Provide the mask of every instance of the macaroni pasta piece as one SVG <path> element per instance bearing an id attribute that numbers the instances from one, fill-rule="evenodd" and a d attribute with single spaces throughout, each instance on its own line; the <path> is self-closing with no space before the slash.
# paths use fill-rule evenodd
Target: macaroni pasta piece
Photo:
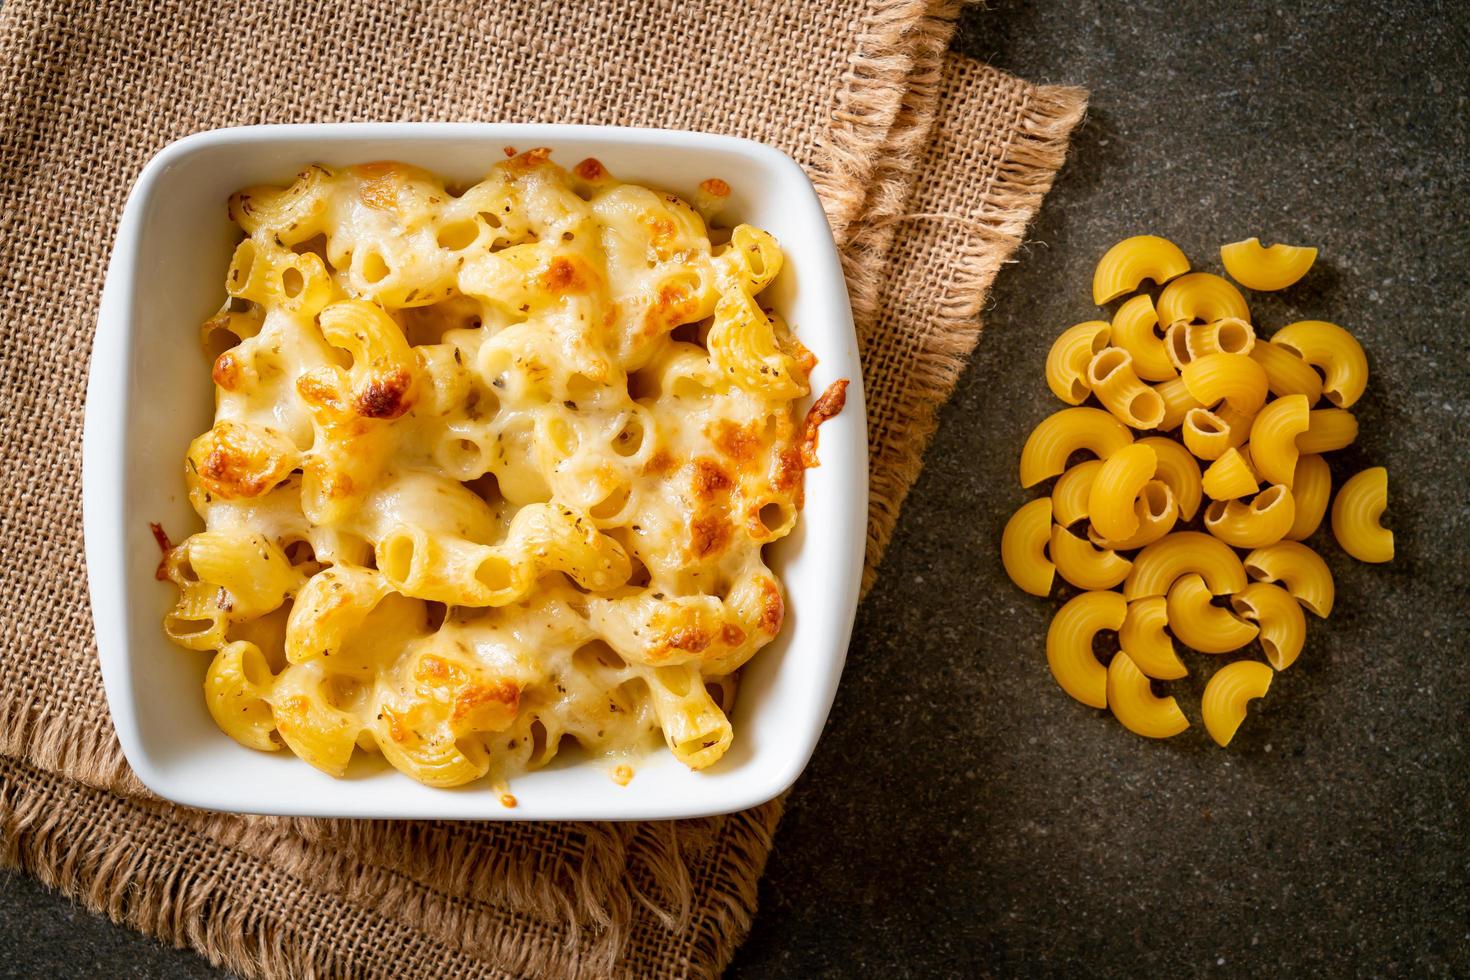
<path id="1" fill-rule="evenodd" d="M 1112 659 L 1107 669 L 1106 697 L 1109 708 L 1124 727 L 1141 736 L 1152 738 L 1168 738 L 1183 732 L 1190 726 L 1174 697 L 1155 697 L 1152 692 L 1149 677 L 1140 669 L 1126 652 L 1120 650 Z"/>
<path id="2" fill-rule="evenodd" d="M 1342 549 L 1360 561 L 1374 563 L 1388 562 L 1394 555 L 1393 532 L 1379 523 L 1387 505 L 1388 477 L 1386 468 L 1379 466 L 1364 470 L 1349 478 L 1338 491 L 1332 507 L 1332 527 L 1334 535 Z"/>
<path id="3" fill-rule="evenodd" d="M 1162 399 L 1156 392 L 1141 382 L 1133 371 L 1130 353 L 1120 348 L 1107 348 L 1092 359 L 1088 369 L 1089 384 L 1101 403 L 1115 416 L 1134 429 L 1149 429 L 1157 427 L 1163 420 L 1165 411 Z"/>
<path id="4" fill-rule="evenodd" d="M 1128 429 L 1110 414 L 1098 409 L 1083 407 L 1060 410 L 1039 423 L 1029 436 L 1022 450 L 1020 465 L 1020 480 L 1022 487 L 1029 487 L 1063 472 L 1068 458 L 1076 451 L 1087 450 L 1102 459 L 1133 443 L 1133 438 Z"/>
<path id="5" fill-rule="evenodd" d="M 1187 272 L 1190 266 L 1187 258 L 1179 248 L 1168 240 L 1153 235 L 1139 235 L 1118 242 L 1107 251 L 1095 269 L 1092 288 L 1094 304 L 1102 305 L 1138 288 L 1146 278 L 1161 285 Z"/>
<path id="6" fill-rule="evenodd" d="M 1230 598 L 1231 606 L 1238 615 L 1259 625 L 1259 639 L 1268 661 L 1277 670 L 1284 670 L 1296 660 L 1304 646 L 1306 631 L 1305 618 L 1300 605 L 1289 593 L 1275 585 L 1255 582 Z"/>
<path id="7" fill-rule="evenodd" d="M 179 589 L 164 630 L 184 647 L 215 651 L 204 682 L 205 703 L 221 729 L 247 747 L 291 752 L 338 777 L 361 748 L 429 786 L 456 786 L 490 774 L 498 783 L 547 764 L 568 739 L 595 755 L 636 751 L 661 736 L 672 755 L 694 769 L 716 763 L 734 739 L 729 717 L 739 669 L 781 630 L 786 604 L 762 548 L 793 531 L 803 501 L 803 472 L 816 464 L 818 426 L 842 409 L 846 383 L 839 380 L 798 416 L 815 359 L 761 295 L 782 270 L 783 252 L 770 234 L 744 224 L 712 235 L 697 211 L 680 198 L 616 181 L 593 159 L 567 173 L 538 148 L 496 165 L 482 181 L 452 193 L 437 176 L 397 162 L 305 169 L 289 187 L 248 187 L 230 198 L 229 213 L 244 233 L 226 272 L 227 305 L 200 330 L 207 342 L 229 346 L 214 362 L 215 422 L 187 448 L 186 489 L 206 528 L 170 551 L 159 571 Z M 1044 594 L 1051 582 L 1049 501 L 1009 525 L 1002 550 L 1019 584 Z M 1095 409 L 1110 431 L 1094 440 L 1104 450 L 1132 442 L 1125 428 Z"/>
<path id="8" fill-rule="evenodd" d="M 1249 321 L 1250 315 L 1245 299 L 1237 288 L 1227 280 L 1210 273 L 1194 272 L 1173 280 L 1166 285 L 1160 295 L 1156 306 L 1160 323 L 1172 324 L 1179 320 L 1210 322 L 1229 317 Z"/>
<path id="9" fill-rule="evenodd" d="M 1111 550 L 1098 550 L 1086 539 L 1079 537 L 1060 525 L 1053 525 L 1051 529 L 1050 554 L 1057 570 L 1067 582 L 1083 590 L 1111 589 L 1125 579 L 1131 566 L 1129 561 Z"/>
<path id="10" fill-rule="evenodd" d="M 1142 489 L 1134 503 L 1134 508 L 1138 523 L 1138 530 L 1128 537 L 1119 539 L 1108 539 L 1099 534 L 1095 526 L 1088 526 L 1088 537 L 1098 547 L 1121 551 L 1141 548 L 1163 537 L 1172 530 L 1178 518 L 1178 506 L 1168 485 L 1159 480 L 1150 480 Z"/>
<path id="11" fill-rule="evenodd" d="M 1220 250 L 1221 261 L 1229 275 L 1247 288 L 1259 291 L 1271 291 L 1283 289 L 1299 281 L 1313 265 L 1317 256 L 1317 248 L 1305 246 L 1291 246 L 1279 243 L 1266 247 L 1261 245 L 1258 238 L 1253 237 L 1246 240 L 1223 245 Z"/>
<path id="12" fill-rule="evenodd" d="M 1295 506 L 1291 491 L 1281 484 L 1274 484 L 1257 494 L 1248 504 L 1241 500 L 1218 501 L 1211 503 L 1204 512 L 1204 525 L 1209 533 L 1237 548 L 1260 548 L 1281 541 L 1290 529 L 1295 519 Z"/>
<path id="13" fill-rule="evenodd" d="M 1107 708 L 1107 669 L 1095 658 L 1092 648 L 1093 638 L 1100 630 L 1120 630 L 1127 613 L 1127 604 L 1120 594 L 1110 591 L 1090 591 L 1081 593 L 1064 604 L 1054 617 L 1048 631 L 1046 646 L 1048 663 L 1054 677 L 1063 690 L 1078 701 L 1096 708 Z"/>
<path id="14" fill-rule="evenodd" d="M 1270 338 L 1270 342 L 1299 356 L 1307 363 L 1321 369 L 1324 375 L 1323 392 L 1331 403 L 1339 408 L 1349 408 L 1363 395 L 1368 379 L 1368 366 L 1365 352 L 1357 340 L 1346 330 L 1330 322 L 1309 320 L 1292 323 L 1278 331 Z"/>
<path id="15" fill-rule="evenodd" d="M 1196 323 L 1186 320 L 1176 320 L 1166 328 L 1164 338 L 1165 353 L 1174 368 L 1181 369 L 1193 360 L 1215 353 L 1249 354 L 1253 350 L 1256 340 L 1253 327 L 1245 320 L 1233 317 L 1226 317 L 1207 323 Z"/>
<path id="16" fill-rule="evenodd" d="M 1140 522 L 1134 508 L 1134 503 L 1146 483 L 1152 479 L 1157 468 L 1157 456 L 1152 448 L 1134 443 L 1122 448 L 1106 459 L 1094 478 L 1089 492 L 1088 513 L 1093 525 L 1104 537 L 1120 539 L 1129 537 L 1138 530 Z"/>
<path id="17" fill-rule="evenodd" d="M 1292 487 L 1299 454 L 1296 439 L 1308 430 L 1310 419 L 1309 408 L 1306 396 L 1298 394 L 1275 399 L 1257 413 L 1250 429 L 1251 457 L 1262 479 L 1268 483 L 1276 483 Z"/>
<path id="18" fill-rule="evenodd" d="M 1331 408 L 1310 410 L 1307 429 L 1296 437 L 1296 446 L 1300 454 L 1317 454 L 1339 450 L 1353 443 L 1357 438 L 1359 427 L 1356 418 L 1344 409 Z"/>
<path id="19" fill-rule="evenodd" d="M 1206 469 L 1202 479 L 1203 492 L 1215 501 L 1230 500 L 1255 494 L 1259 487 L 1258 478 L 1241 451 L 1232 447 L 1228 449 Z"/>
<path id="20" fill-rule="evenodd" d="M 1177 376 L 1177 371 L 1165 347 L 1163 339 L 1158 335 L 1159 319 L 1149 294 L 1142 293 L 1130 298 L 1120 305 L 1113 318 L 1111 326 L 1111 341 L 1129 353 L 1136 373 L 1142 380 L 1154 382 L 1165 381 Z"/>
<path id="21" fill-rule="evenodd" d="M 1182 378 L 1176 377 L 1154 385 L 1153 389 L 1162 399 L 1164 406 L 1164 413 L 1156 428 L 1167 432 L 1180 426 L 1191 409 L 1203 407 L 1189 392 Z"/>
<path id="22" fill-rule="evenodd" d="M 1179 516 L 1184 520 L 1192 520 L 1202 500 L 1202 480 L 1199 466 L 1194 456 L 1184 447 L 1172 439 L 1156 436 L 1139 440 L 1140 444 L 1145 445 L 1154 450 L 1157 460 L 1156 478 L 1168 486 L 1177 504 Z"/>
<path id="23" fill-rule="evenodd" d="M 1124 583 L 1124 596 L 1129 602 L 1151 596 L 1165 596 L 1175 581 L 1185 575 L 1197 572 L 1207 584 L 1212 595 L 1223 595 L 1238 592 L 1246 586 L 1246 572 L 1234 551 L 1219 539 L 1200 532 L 1182 531 L 1173 533 L 1146 547 L 1135 557 L 1133 567 Z"/>
<path id="24" fill-rule="evenodd" d="M 1237 617 L 1228 609 L 1211 604 L 1212 595 L 1202 578 L 1196 572 L 1180 577 L 1170 588 L 1166 599 L 1169 628 L 1182 643 L 1202 653 L 1219 654 L 1239 649 L 1254 640 L 1258 632 L 1257 627 Z"/>
<path id="25" fill-rule="evenodd" d="M 1111 328 L 1107 321 L 1087 321 L 1068 328 L 1055 341 L 1048 355 L 1045 372 L 1048 385 L 1058 398 L 1072 405 L 1079 405 L 1086 399 L 1092 387 L 1087 368 L 1093 357 L 1108 345 Z"/>
<path id="26" fill-rule="evenodd" d="M 1259 364 L 1243 354 L 1215 353 L 1191 360 L 1180 373 L 1191 396 L 1204 406 L 1214 406 L 1222 402 L 1243 415 L 1253 415 L 1260 410 L 1266 399 L 1267 383 L 1265 373 Z"/>
<path id="27" fill-rule="evenodd" d="M 1265 342 L 1255 344 L 1248 355 L 1265 370 L 1269 391 L 1280 398 L 1300 394 L 1306 397 L 1310 408 L 1321 398 L 1323 384 L 1321 375 L 1298 355 L 1281 346 Z"/>
<path id="28" fill-rule="evenodd" d="M 1292 491 L 1296 513 L 1293 523 L 1285 538 L 1299 542 L 1312 535 L 1320 525 L 1326 512 L 1331 491 L 1331 475 L 1328 465 L 1322 456 L 1314 454 L 1300 454 L 1293 474 Z"/>
<path id="29" fill-rule="evenodd" d="M 1012 581 L 1025 592 L 1040 596 L 1049 595 L 1057 567 L 1047 558 L 1045 550 L 1052 536 L 1053 501 L 1049 498 L 1040 498 L 1024 505 L 1009 519 L 1002 533 L 1001 552 L 1003 564 Z"/>
<path id="30" fill-rule="evenodd" d="M 1120 649 L 1127 653 L 1137 667 L 1150 677 L 1162 680 L 1172 680 L 1187 677 L 1187 670 L 1175 652 L 1172 639 L 1165 629 L 1168 623 L 1167 600 L 1162 596 L 1152 596 L 1130 602 L 1124 623 L 1119 632 Z"/>
<path id="31" fill-rule="evenodd" d="M 1105 461 L 1093 459 L 1083 461 L 1067 469 L 1055 484 L 1051 495 L 1052 517 L 1058 524 L 1069 526 L 1088 516 L 1088 505 L 1091 487 Z"/>
<path id="32" fill-rule="evenodd" d="M 1219 669 L 1209 680 L 1202 698 L 1201 711 L 1206 729 L 1214 740 L 1222 747 L 1228 746 L 1246 715 L 1248 701 L 1265 696 L 1275 674 L 1268 665 L 1255 661 L 1242 660 L 1230 663 Z"/>
<path id="33" fill-rule="evenodd" d="M 1217 460 L 1228 450 L 1232 448 L 1233 438 L 1232 425 L 1217 412 L 1204 408 L 1193 408 L 1186 413 L 1181 433 L 1184 444 L 1192 454 L 1203 460 Z"/>
<path id="34" fill-rule="evenodd" d="M 1305 608 L 1321 618 L 1326 618 L 1330 613 L 1335 599 L 1335 588 L 1331 572 L 1323 559 L 1313 549 L 1294 541 L 1283 541 L 1250 552 L 1244 560 L 1244 569 L 1252 579 L 1269 583 L 1283 583 L 1292 596 Z M 1243 581 L 1239 587 L 1228 591 L 1234 592 L 1243 591 Z"/>

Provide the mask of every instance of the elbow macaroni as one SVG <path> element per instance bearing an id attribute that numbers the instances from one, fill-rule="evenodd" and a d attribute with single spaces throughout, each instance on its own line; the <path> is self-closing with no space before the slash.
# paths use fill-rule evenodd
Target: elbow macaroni
<path id="1" fill-rule="evenodd" d="M 1111 328 L 1106 321 L 1088 321 L 1076 325 L 1063 332 L 1054 343 L 1048 355 L 1045 372 L 1049 387 L 1058 398 L 1072 405 L 1080 405 L 1092 390 L 1088 367 L 1094 356 L 1108 345 Z"/>
<path id="2" fill-rule="evenodd" d="M 1142 380 L 1154 382 L 1165 381 L 1177 376 L 1177 371 L 1157 331 L 1159 320 L 1151 298 L 1145 293 L 1132 297 L 1120 305 L 1112 320 L 1111 329 L 1111 341 L 1129 353 L 1136 373 Z"/>
<path id="3" fill-rule="evenodd" d="M 1112 246 L 1099 262 L 1094 272 L 1092 291 L 1094 303 L 1102 305 L 1138 288 L 1145 278 L 1161 285 L 1187 272 L 1190 268 L 1188 260 L 1182 251 L 1171 242 L 1157 236 L 1141 235 L 1126 239 Z"/>
<path id="4" fill-rule="evenodd" d="M 1220 249 L 1222 263 L 1231 277 L 1247 288 L 1259 291 L 1273 291 L 1283 289 L 1299 281 L 1309 270 L 1316 260 L 1317 248 L 1305 246 L 1291 246 L 1279 243 L 1268 247 L 1262 246 L 1258 238 L 1253 237 L 1245 240 L 1224 245 Z"/>
<path id="5" fill-rule="evenodd" d="M 1069 455 L 1080 450 L 1086 450 L 1103 459 L 1133 443 L 1132 435 L 1122 423 L 1106 412 L 1091 408 L 1072 408 L 1058 411 L 1037 425 L 1028 438 L 1023 448 L 1020 463 L 1020 479 L 1022 487 L 1028 487 L 1062 473 Z"/>
<path id="6" fill-rule="evenodd" d="M 1373 563 L 1388 562 L 1394 555 L 1393 532 L 1381 526 L 1381 517 L 1387 506 L 1388 478 L 1386 467 L 1371 467 L 1349 478 L 1339 490 L 1332 509 L 1332 532 L 1344 551 L 1361 561 Z"/>
<path id="7" fill-rule="evenodd" d="M 1107 708 L 1107 669 L 1093 656 L 1092 639 L 1099 631 L 1120 629 L 1127 614 L 1127 604 L 1119 593 L 1108 591 L 1087 591 L 1072 598 L 1055 615 L 1048 631 L 1046 646 L 1048 663 L 1055 679 L 1065 692 L 1082 703 L 1098 708 Z"/>
<path id="8" fill-rule="evenodd" d="M 1349 333 L 1323 321 L 1301 321 L 1259 339 L 1242 291 L 1221 276 L 1189 270 L 1188 260 L 1170 241 L 1139 235 L 1111 248 L 1094 271 L 1093 298 L 1099 305 L 1126 296 L 1109 321 L 1089 320 L 1063 331 L 1047 356 L 1046 379 L 1054 394 L 1071 406 L 1042 421 L 1025 441 L 1019 470 L 1023 487 L 1058 477 L 1049 495 L 1025 505 L 1007 524 L 1000 547 L 1007 572 L 1025 591 L 1048 595 L 1057 574 L 1081 591 L 1054 615 L 1046 640 L 1048 664 L 1059 685 L 1079 702 L 1110 710 L 1122 725 L 1145 737 L 1171 737 L 1189 726 L 1175 698 L 1155 695 L 1153 684 L 1188 676 L 1173 638 L 1201 653 L 1224 654 L 1258 641 L 1270 665 L 1239 660 L 1216 672 L 1205 689 L 1203 712 L 1208 733 L 1223 747 L 1231 741 L 1252 698 L 1264 695 L 1274 674 L 1299 658 L 1306 639 L 1304 609 L 1326 618 L 1335 602 L 1332 575 L 1319 554 L 1299 542 L 1317 531 L 1331 502 L 1334 533 L 1345 551 L 1365 561 L 1388 561 L 1393 555 L 1392 534 L 1379 523 L 1387 501 L 1386 472 L 1380 467 L 1356 475 L 1332 498 L 1331 473 L 1321 454 L 1353 443 L 1359 425 L 1348 409 L 1362 396 L 1369 372 L 1361 347 Z M 1253 238 L 1220 248 L 1230 276 L 1251 289 L 1280 289 L 1298 280 L 1314 262 L 1316 249 L 1261 245 Z M 1095 635 L 1116 630 L 1119 650 L 1104 667 L 1093 654 Z M 263 459 L 273 453 L 269 434 L 249 433 Z M 1146 279 L 1160 286 L 1156 297 L 1139 289 Z M 1134 440 L 1132 429 L 1168 432 Z M 250 334 L 253 323 L 218 327 Z M 1079 450 L 1096 457 L 1067 465 Z M 1313 409 L 1325 391 L 1333 407 Z M 1106 411 L 1082 407 L 1092 396 Z"/>
<path id="9" fill-rule="evenodd" d="M 491 773 L 498 782 L 549 762 L 567 737 L 595 753 L 632 751 L 660 734 L 674 756 L 694 769 L 713 765 L 731 745 L 732 674 L 782 629 L 785 599 L 761 549 L 792 531 L 802 505 L 803 470 L 816 464 L 817 426 L 841 409 L 846 382 L 835 382 L 802 420 L 795 410 L 816 359 L 756 296 L 780 273 L 784 255 L 770 234 L 741 224 L 718 246 L 693 208 L 679 198 L 613 180 L 594 159 L 567 173 L 538 148 L 496 165 L 485 179 L 455 195 L 434 175 L 396 162 L 304 170 L 290 187 L 249 187 L 230 198 L 230 215 L 246 233 L 227 270 L 228 305 L 201 332 L 233 344 L 215 361 L 216 421 L 186 452 L 187 491 L 206 528 L 171 550 L 161 568 L 180 593 L 164 630 L 181 645 L 215 651 L 205 682 L 205 703 L 222 730 L 253 749 L 289 749 L 320 770 L 341 776 L 359 747 L 430 786 L 456 786 Z M 1053 573 L 1043 551 L 1051 527 L 1049 504 L 1024 508 L 1005 545 L 1018 581 L 1045 593 Z"/>
<path id="10" fill-rule="evenodd" d="M 1321 369 L 1324 375 L 1323 392 L 1335 407 L 1346 409 L 1356 403 L 1364 392 L 1368 379 L 1368 366 L 1365 352 L 1360 344 L 1349 332 L 1334 324 L 1323 321 L 1298 321 L 1279 330 L 1270 338 L 1270 342 L 1298 356 L 1308 364 Z"/>
<path id="11" fill-rule="evenodd" d="M 1201 710 L 1205 726 L 1212 738 L 1222 747 L 1228 746 L 1246 715 L 1248 701 L 1263 697 L 1267 693 L 1274 675 L 1271 667 L 1256 661 L 1237 661 L 1220 668 L 1211 678 L 1207 685 L 1202 699 Z"/>

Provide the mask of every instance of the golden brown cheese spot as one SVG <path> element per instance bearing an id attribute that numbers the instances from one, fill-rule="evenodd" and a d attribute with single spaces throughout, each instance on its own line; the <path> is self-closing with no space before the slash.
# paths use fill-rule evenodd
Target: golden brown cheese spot
<path id="1" fill-rule="evenodd" d="M 235 390 L 240 381 L 241 367 L 238 360 L 232 351 L 225 351 L 215 361 L 211 375 L 215 384 L 224 390 L 231 391 Z"/>
<path id="2" fill-rule="evenodd" d="M 389 730 L 389 734 L 393 741 L 402 744 L 408 741 L 413 737 L 412 731 L 402 716 L 385 704 L 380 713 L 380 718 L 387 722 Z"/>
<path id="3" fill-rule="evenodd" d="M 248 448 L 232 442 L 217 442 L 197 465 L 197 472 L 206 489 L 223 498 L 249 498 L 259 496 L 273 487 L 284 476 L 270 458 L 260 459 Z"/>
<path id="4" fill-rule="evenodd" d="M 396 419 L 409 409 L 408 392 L 413 380 L 408 372 L 401 369 L 386 375 L 373 378 L 355 398 L 354 409 L 361 417 L 377 419 Z"/>
<path id="5" fill-rule="evenodd" d="M 726 646 L 731 647 L 737 647 L 745 641 L 746 637 L 746 633 L 737 625 L 733 623 L 727 623 L 722 627 L 721 634 L 721 639 Z"/>
<path id="6" fill-rule="evenodd" d="M 691 321 L 697 312 L 698 306 L 695 298 L 685 282 L 674 282 L 661 284 L 658 291 L 649 301 L 644 311 L 642 328 L 645 334 L 654 334 Z"/>
<path id="7" fill-rule="evenodd" d="M 321 459 L 310 459 L 305 466 L 306 471 L 315 478 L 323 495 L 330 499 L 350 497 L 354 492 L 354 484 L 349 475 L 337 471 Z"/>
<path id="8" fill-rule="evenodd" d="M 761 578 L 760 583 L 761 597 L 760 595 L 761 609 L 758 625 L 761 630 L 771 635 L 778 634 L 784 619 L 784 601 L 775 582 L 768 578 Z"/>
<path id="9" fill-rule="evenodd" d="M 527 171 L 534 169 L 547 161 L 552 151 L 547 147 L 536 147 L 518 155 L 512 153 L 508 165 L 512 170 Z"/>
<path id="10" fill-rule="evenodd" d="M 595 158 L 588 157 L 577 164 L 572 170 L 576 176 L 588 182 L 596 182 L 607 176 L 607 172 L 603 165 Z"/>
<path id="11" fill-rule="evenodd" d="M 710 178 L 700 182 L 699 189 L 710 196 L 718 198 L 723 198 L 728 197 L 731 192 L 729 185 L 721 179 L 717 178 Z"/>
<path id="12" fill-rule="evenodd" d="M 499 801 L 504 808 L 515 808 L 518 804 L 517 798 L 513 795 L 508 793 L 502 793 L 499 797 Z"/>
<path id="13" fill-rule="evenodd" d="M 338 392 L 335 386 L 320 376 L 309 373 L 300 376 L 296 382 L 296 388 L 298 393 L 308 405 L 317 408 L 328 408 L 339 413 L 342 407 Z"/>
<path id="14" fill-rule="evenodd" d="M 643 474 L 651 476 L 662 476 L 674 470 L 677 466 L 677 460 L 666 450 L 660 449 L 655 451 L 645 463 L 643 469 Z"/>
<path id="15" fill-rule="evenodd" d="M 746 426 L 741 426 L 728 419 L 719 419 L 710 428 L 708 434 L 716 448 L 722 453 L 738 463 L 745 463 L 754 459 L 762 446 L 761 423 L 753 422 Z"/>
<path id="16" fill-rule="evenodd" d="M 839 379 L 832 382 L 819 398 L 813 403 L 806 416 L 801 453 L 802 461 L 805 467 L 811 468 L 819 465 L 817 454 L 820 425 L 839 413 L 845 405 L 846 390 L 849 384 L 848 379 Z"/>
<path id="17" fill-rule="evenodd" d="M 691 521 L 689 553 L 696 559 L 703 559 L 723 550 L 731 538 L 731 526 L 719 513 L 708 513 L 695 516 Z"/>
<path id="18" fill-rule="evenodd" d="M 645 213 L 639 220 L 648 231 L 650 248 L 660 261 L 667 261 L 672 253 L 671 247 L 677 235 L 677 226 L 671 218 L 655 213 Z"/>
<path id="19" fill-rule="evenodd" d="M 795 448 L 785 448 L 776 456 L 772 485 L 776 490 L 788 493 L 793 492 L 801 486 L 805 468 L 801 452 Z"/>
<path id="20" fill-rule="evenodd" d="M 415 668 L 415 679 L 422 682 L 449 681 L 463 682 L 468 677 L 461 668 L 435 655 L 429 654 L 421 658 Z"/>
<path id="21" fill-rule="evenodd" d="M 707 632 L 697 627 L 685 627 L 676 630 L 669 634 L 665 644 L 668 648 L 681 650 L 690 653 L 700 653 L 710 645 L 711 638 Z"/>
<path id="22" fill-rule="evenodd" d="M 398 207 L 398 193 L 403 181 L 404 175 L 399 164 L 389 161 L 381 161 L 356 166 L 348 169 L 360 179 L 358 194 L 364 204 L 377 210 L 390 211 Z"/>
<path id="23" fill-rule="evenodd" d="M 594 286 L 596 273 L 584 262 L 577 257 L 557 256 L 551 260 L 548 266 L 539 276 L 539 282 L 542 288 L 549 292 L 559 295 L 587 292 Z"/>
<path id="24" fill-rule="evenodd" d="M 476 727 L 488 727 L 501 728 L 508 724 L 518 709 L 520 689 L 514 682 L 502 681 L 495 684 L 471 684 L 461 689 L 455 699 L 451 718 L 455 724 L 463 722 L 473 714 Z"/>
<path id="25" fill-rule="evenodd" d="M 708 458 L 697 458 L 693 462 L 692 489 L 697 499 L 708 500 L 721 492 L 729 490 L 733 485 L 733 481 L 729 473 L 717 462 Z"/>

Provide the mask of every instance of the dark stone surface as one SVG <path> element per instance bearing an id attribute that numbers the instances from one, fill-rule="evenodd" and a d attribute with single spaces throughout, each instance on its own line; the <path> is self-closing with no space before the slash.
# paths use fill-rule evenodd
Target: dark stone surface
<path id="1" fill-rule="evenodd" d="M 1467 231 L 1470 11 L 1458 4 L 1099 2 L 1002 3 L 966 14 L 960 49 L 1028 78 L 1089 86 L 1093 110 L 1018 264 L 1002 272 L 986 315 L 987 333 L 955 396 L 898 528 L 884 575 L 864 607 L 828 732 L 792 797 L 761 892 L 761 912 L 732 977 L 912 975 L 1464 975 L 1470 972 L 1470 869 L 1467 865 L 1467 618 L 1467 350 L 1470 346 L 1470 236 Z M 1230 751 L 1215 749 L 1198 724 L 1197 694 L 1210 663 L 1181 692 L 1195 728 L 1169 743 L 1146 742 L 1060 693 L 1046 671 L 1041 642 L 1054 603 L 1021 595 L 1005 578 L 995 553 L 1004 519 L 1030 495 L 1015 486 L 1015 461 L 1027 430 L 1054 407 L 1040 377 L 1045 352 L 1057 331 L 1096 312 L 1087 300 L 1092 264 L 1115 239 L 1148 230 L 1172 237 L 1204 268 L 1217 268 L 1217 245 L 1251 235 L 1321 246 L 1320 264 L 1300 286 L 1253 307 L 1268 328 L 1306 314 L 1343 323 L 1362 338 L 1375 372 L 1359 414 L 1363 439 L 1333 462 L 1338 477 L 1377 462 L 1389 466 L 1399 559 L 1388 567 L 1356 564 L 1319 536 L 1338 579 L 1339 605 L 1330 621 L 1310 620 L 1307 650 L 1255 708 Z M 0 890 L 0 974 L 46 976 L 202 976 L 215 974 L 193 954 L 165 949 L 11 875 Z"/>

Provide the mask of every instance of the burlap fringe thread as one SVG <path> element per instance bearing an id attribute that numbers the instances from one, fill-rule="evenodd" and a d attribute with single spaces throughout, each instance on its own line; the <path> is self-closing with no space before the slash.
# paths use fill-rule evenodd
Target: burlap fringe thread
<path id="1" fill-rule="evenodd" d="M 465 942 L 456 910 L 436 887 L 452 880 L 455 891 L 570 925 L 565 949 L 528 951 L 481 941 L 496 962 L 531 972 L 564 976 L 613 974 L 638 903 L 670 931 L 694 930 L 695 964 L 724 964 L 750 927 L 760 877 L 783 806 L 778 800 L 728 818 L 661 825 L 652 834 L 628 824 L 583 825 L 590 845 L 574 873 L 553 875 L 526 864 L 469 862 L 470 841 L 432 837 L 433 845 L 405 849 L 390 827 L 372 822 L 213 818 L 212 843 L 257 855 L 328 891 L 378 907 L 409 902 L 419 906 L 413 918 L 445 941 Z M 869 329 L 877 320 L 887 259 L 914 187 L 903 166 L 919 158 L 932 130 L 957 2 L 911 0 L 884 6 L 869 20 L 839 96 L 830 136 L 820 145 L 826 161 L 814 177 L 842 251 L 856 320 Z M 214 963 L 247 976 L 327 977 L 349 971 L 346 952 L 318 947 L 292 923 L 235 895 L 228 886 L 205 876 L 140 874 L 150 855 L 123 842 L 103 848 L 9 778 L 11 762 L 0 773 L 0 859 L 118 921 L 170 943 L 191 945 Z M 892 450 L 897 465 L 874 468 L 864 588 L 866 592 L 935 426 L 934 407 L 948 395 L 980 335 L 979 308 L 997 269 L 1018 242 L 1065 155 L 1066 139 L 1086 106 L 1076 89 L 1038 88 L 996 183 L 1001 207 L 975 216 L 940 216 L 972 231 L 935 317 L 931 341 L 916 365 L 916 382 L 905 394 L 910 430 Z M 2 720 L 6 756 L 26 756 L 51 773 L 140 801 L 148 798 L 110 732 L 82 731 L 29 711 L 15 710 Z M 723 880 L 740 884 L 697 921 L 690 921 L 696 887 L 684 857 L 690 847 L 724 846 Z M 574 958 L 584 928 L 595 933 L 589 960 Z M 633 862 L 648 869 L 648 889 L 624 872 Z M 362 865 L 362 854 L 375 855 L 376 867 Z"/>

